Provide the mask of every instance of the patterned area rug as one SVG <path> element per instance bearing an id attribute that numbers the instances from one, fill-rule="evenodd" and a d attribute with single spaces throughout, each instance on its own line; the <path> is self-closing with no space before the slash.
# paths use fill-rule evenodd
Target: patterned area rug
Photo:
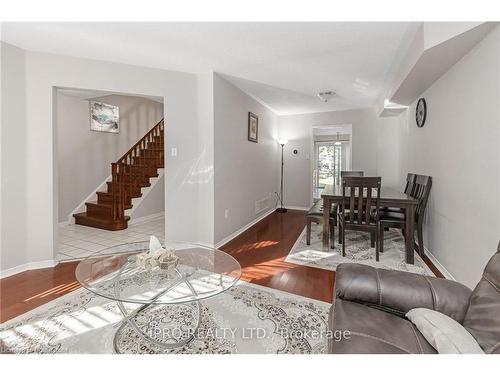
<path id="1" fill-rule="evenodd" d="M 184 347 L 167 350 L 156 346 L 143 338 L 127 326 L 118 333 L 116 343 L 120 353 L 194 353 L 301 353 L 308 354 L 325 352 L 327 339 L 326 335 L 329 304 L 299 296 L 247 283 L 241 281 L 233 288 L 221 294 L 202 301 L 201 323 L 194 339 Z M 113 338 L 122 319 L 122 315 L 114 302 L 81 288 L 1 325 L 0 330 L 1 352 L 27 353 L 114 353 Z M 151 322 L 164 322 L 174 319 L 186 322 L 185 305 L 168 306 L 158 305 L 141 318 Z M 136 308 L 136 305 L 127 305 L 127 308 Z"/>
<path id="2" fill-rule="evenodd" d="M 375 259 L 375 248 L 370 247 L 370 234 L 366 232 L 350 231 L 345 231 L 346 245 L 346 256 L 342 257 L 341 253 L 342 249 L 342 245 L 338 244 L 338 228 L 335 228 L 335 249 L 323 249 L 322 240 L 322 225 L 312 223 L 310 246 L 306 244 L 306 229 L 304 229 L 284 262 L 286 262 L 334 271 L 338 265 L 342 263 L 358 263 L 380 268 L 393 270 L 397 270 L 433 276 L 435 276 L 415 251 L 415 265 L 405 263 L 405 246 L 404 239 L 399 230 L 391 229 L 384 233 L 384 252 L 380 254 L 380 259 L 378 263 Z"/>

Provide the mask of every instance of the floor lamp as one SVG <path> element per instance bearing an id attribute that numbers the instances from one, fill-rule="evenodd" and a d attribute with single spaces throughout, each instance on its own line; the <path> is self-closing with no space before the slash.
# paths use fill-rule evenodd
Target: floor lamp
<path id="1" fill-rule="evenodd" d="M 284 139 L 278 139 L 278 143 L 280 144 L 281 148 L 281 174 L 280 193 L 279 197 L 280 203 L 280 207 L 275 210 L 279 213 L 286 213 L 287 209 L 283 207 L 283 181 L 284 161 L 284 146 L 287 144 L 288 140 Z"/>

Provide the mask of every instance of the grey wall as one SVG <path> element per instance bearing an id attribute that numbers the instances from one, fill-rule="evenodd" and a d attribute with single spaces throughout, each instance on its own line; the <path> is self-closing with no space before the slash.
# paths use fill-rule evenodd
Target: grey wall
<path id="1" fill-rule="evenodd" d="M 130 216 L 132 220 L 155 214 L 163 212 L 165 208 L 165 176 L 163 175 L 154 186 L 152 186 L 149 192 L 135 209 Z"/>
<path id="2" fill-rule="evenodd" d="M 12 150 L 17 150 L 19 171 L 16 175 L 16 183 L 6 184 L 2 176 L 2 197 L 16 197 L 22 204 L 2 205 L 3 216 L 10 220 L 2 220 L 2 232 L 14 234 L 2 246 L 2 271 L 21 265 L 20 262 L 51 262 L 55 255 L 54 245 L 57 241 L 58 201 L 58 181 L 57 136 L 53 116 L 56 102 L 55 87 L 67 87 L 163 97 L 165 102 L 166 131 L 165 136 L 166 147 L 165 206 L 166 232 L 170 239 L 207 242 L 200 227 L 192 222 L 204 224 L 198 218 L 198 198 L 200 187 L 196 182 L 187 183 L 190 176 L 199 174 L 196 162 L 202 152 L 205 140 L 198 139 L 197 86 L 196 75 L 142 67 L 28 51 L 17 53 L 12 48 L 6 58 L 13 60 L 7 70 L 2 63 L 2 75 L 7 76 L 19 73 L 15 83 L 25 82 L 25 100 L 19 103 L 19 107 L 24 109 L 24 114 L 17 114 L 11 110 L 8 115 L 11 120 L 17 118 L 16 126 L 24 129 L 19 136 L 10 136 L 4 140 Z M 9 87 L 2 87 L 2 99 L 7 93 L 14 102 L 17 94 L 9 92 Z M 178 149 L 177 157 L 173 157 L 170 151 L 174 146 Z M 9 165 L 6 159 L 2 157 L 2 170 Z"/>
<path id="3" fill-rule="evenodd" d="M 214 185 L 215 189 L 214 202 L 215 241 L 216 243 L 256 219 L 255 206 L 255 201 L 262 199 L 269 198 L 270 205 L 274 207 L 275 200 L 273 195 L 278 185 L 278 169 L 277 116 L 271 111 L 216 74 L 214 74 L 214 117 L 215 121 L 214 144 L 215 176 Z M 258 131 L 259 143 L 247 141 L 247 124 L 249 111 L 259 116 Z M 225 209 L 229 209 L 229 216 L 225 218 Z"/>
<path id="4" fill-rule="evenodd" d="M 25 106 L 26 93 L 25 66 L 25 51 L 1 42 L 1 123 L 1 159 L 2 163 L 1 174 L 1 229 L 1 269 L 10 267 L 26 262 L 26 254 L 24 250 L 26 246 L 25 225 L 28 213 L 27 203 L 25 197 L 27 188 L 25 178 L 27 162 L 27 147 L 25 141 L 27 137 Z"/>
<path id="5" fill-rule="evenodd" d="M 400 148 L 401 170 L 400 175 L 404 178 L 407 172 L 426 174 L 433 176 L 433 184 L 425 229 L 425 245 L 454 277 L 472 287 L 479 280 L 483 267 L 495 250 L 500 238 L 500 200 L 499 196 L 500 176 L 500 29 L 499 26 L 422 95 L 427 100 L 428 112 L 426 123 L 422 129 L 415 126 L 415 102 L 407 114 L 401 117 L 401 133 Z"/>
<path id="6" fill-rule="evenodd" d="M 278 121 L 279 125 L 279 136 L 288 139 L 289 143 L 285 147 L 285 186 L 284 198 L 286 206 L 303 207 L 309 207 L 311 203 L 311 194 L 312 178 L 311 174 L 312 142 L 312 127 L 352 124 L 352 154 L 351 169 L 356 170 L 364 170 L 366 175 L 377 175 L 377 152 L 376 141 L 377 137 L 376 126 L 379 121 L 373 108 L 344 111 L 315 113 L 289 116 L 280 116 Z M 292 152 L 294 148 L 300 150 L 296 156 Z"/>
<path id="7" fill-rule="evenodd" d="M 189 184 L 198 184 L 198 212 L 196 225 L 200 231 L 200 236 L 205 239 L 206 244 L 211 245 L 215 244 L 214 237 L 214 76 L 213 72 L 197 74 L 197 103 L 198 125 L 197 129 L 200 152 L 193 170 L 197 173 L 192 173 L 187 181 Z"/>
<path id="8" fill-rule="evenodd" d="M 112 95 L 92 99 L 120 107 L 120 115 L 119 134 L 91 131 L 89 121 L 89 101 L 76 97 L 57 94 L 57 117 L 59 192 L 59 222 L 67 221 L 69 214 L 106 178 L 110 175 L 111 162 L 114 162 L 126 152 L 155 125 L 163 118 L 163 104 L 146 98 L 120 95 Z M 164 206 L 163 196 L 160 202 L 152 203 L 152 206 Z M 153 213 L 141 209 L 143 216 Z M 143 202 L 153 198 L 148 195 Z"/>
<path id="9" fill-rule="evenodd" d="M 386 118 L 380 118 L 377 122 L 377 135 L 376 139 L 377 155 L 377 175 L 382 177 L 383 184 L 390 187 L 397 188 L 401 190 L 404 186 L 406 176 L 406 172 L 402 171 L 401 154 L 405 152 L 400 147 L 400 136 L 402 131 L 399 117 L 390 117 Z"/>

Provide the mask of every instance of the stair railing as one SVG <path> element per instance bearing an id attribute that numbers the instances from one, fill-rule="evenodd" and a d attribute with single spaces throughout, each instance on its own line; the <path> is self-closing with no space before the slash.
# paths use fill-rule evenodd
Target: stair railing
<path id="1" fill-rule="evenodd" d="M 134 166 L 140 166 L 144 169 L 148 164 L 147 160 L 153 160 L 156 166 L 163 165 L 164 157 L 161 147 L 148 147 L 155 144 L 155 137 L 161 137 L 164 127 L 164 119 L 162 119 L 135 144 L 116 162 L 112 164 L 112 204 L 113 220 L 117 221 L 121 221 L 125 219 L 125 202 L 131 195 L 133 191 L 139 188 L 137 177 L 144 178 L 146 173 L 140 173 L 141 169 L 134 169 Z M 162 137 L 159 142 L 163 142 Z"/>

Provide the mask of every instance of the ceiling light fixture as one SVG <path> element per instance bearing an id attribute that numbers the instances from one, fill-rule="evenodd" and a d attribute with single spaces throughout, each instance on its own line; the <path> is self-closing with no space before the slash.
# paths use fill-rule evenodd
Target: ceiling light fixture
<path id="1" fill-rule="evenodd" d="M 317 97 L 322 101 L 325 103 L 329 101 L 328 100 L 336 94 L 334 91 L 324 91 L 326 92 L 321 92 L 317 94 Z"/>

